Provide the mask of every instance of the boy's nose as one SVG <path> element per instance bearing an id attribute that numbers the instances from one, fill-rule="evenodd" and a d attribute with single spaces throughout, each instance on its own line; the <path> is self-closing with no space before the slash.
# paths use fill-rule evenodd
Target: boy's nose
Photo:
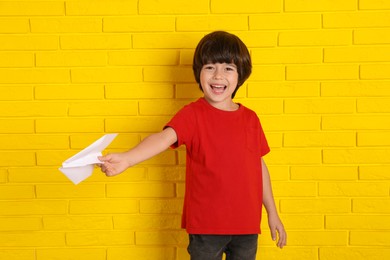
<path id="1" fill-rule="evenodd" d="M 222 71 L 223 70 L 217 69 L 216 69 L 214 73 L 214 78 L 216 79 L 218 79 L 222 78 L 222 74 L 223 76 Z"/>

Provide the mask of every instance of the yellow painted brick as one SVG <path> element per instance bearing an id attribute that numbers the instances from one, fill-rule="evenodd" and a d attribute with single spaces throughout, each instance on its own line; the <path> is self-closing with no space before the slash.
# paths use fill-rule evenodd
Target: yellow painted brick
<path id="1" fill-rule="evenodd" d="M 347 246 L 348 242 L 348 233 L 344 231 L 291 231 L 288 235 L 288 242 L 290 246 L 343 246 Z"/>
<path id="2" fill-rule="evenodd" d="M 382 215 L 347 215 L 349 216 L 343 215 L 331 215 L 326 217 L 326 229 L 350 230 L 390 230 L 390 216 Z"/>
<path id="3" fill-rule="evenodd" d="M 379 166 L 375 165 L 369 166 L 363 166 L 363 165 L 359 167 L 359 175 L 360 179 L 365 180 L 390 180 L 390 175 L 389 177 L 390 166 L 382 165 Z"/>
<path id="4" fill-rule="evenodd" d="M 69 214 L 134 214 L 139 212 L 139 203 L 137 200 L 121 199 L 96 199 L 92 200 L 74 200 L 70 201 L 69 210 Z"/>
<path id="5" fill-rule="evenodd" d="M 149 229 L 147 230 L 154 229 L 176 229 L 180 227 L 181 219 L 181 215 L 152 215 L 154 216 L 146 215 L 135 216 L 129 215 L 117 215 L 113 217 L 114 225 L 115 229 L 128 229 L 132 230 L 143 229 Z"/>
<path id="6" fill-rule="evenodd" d="M 34 131 L 34 120 L 26 119 L 0 119 L 0 133 L 10 133 L 14 134 L 23 133 L 33 133 Z"/>
<path id="7" fill-rule="evenodd" d="M 352 0 L 346 0 L 340 3 L 339 1 L 335 0 L 320 0 L 316 1 L 306 0 L 302 0 L 298 1 L 294 0 L 286 0 L 285 3 L 285 11 L 289 12 L 306 11 L 310 11 L 314 12 L 319 11 L 340 11 L 355 10 L 357 9 L 357 5 L 356 1 Z"/>
<path id="8" fill-rule="evenodd" d="M 4 167 L 5 166 L 34 166 L 36 163 L 36 157 L 35 152 L 29 152 L 19 151 L 11 152 L 8 151 L 4 152 L 0 152 L 0 166 Z"/>
<path id="9" fill-rule="evenodd" d="M 77 68 L 71 70 L 71 74 L 72 82 L 79 83 L 104 83 L 106 82 L 111 83 L 134 82 L 138 81 L 142 81 L 142 68 L 138 67 L 124 68 L 119 67 L 117 68 L 95 68 L 75 69 Z"/>
<path id="10" fill-rule="evenodd" d="M 329 48 L 325 48 L 324 53 L 324 62 L 379 62 L 388 61 L 390 58 L 390 47 L 374 46 L 376 47 L 371 46 L 367 47 L 349 47 Z"/>
<path id="11" fill-rule="evenodd" d="M 103 132 L 104 123 L 103 119 L 85 118 L 55 118 L 51 119 L 36 119 L 36 129 L 37 133 L 49 133 L 51 132 L 56 133 L 79 132 L 87 133 L 94 132 Z"/>
<path id="12" fill-rule="evenodd" d="M 372 149 L 347 149 L 327 150 L 327 149 L 323 151 L 323 159 L 324 163 L 341 164 L 373 164 L 390 163 L 390 149 Z"/>
<path id="13" fill-rule="evenodd" d="M 101 101 L 97 102 L 85 102 L 71 103 L 69 106 L 69 116 L 107 116 L 116 115 L 120 116 L 133 115 L 138 115 L 138 102 L 134 101 Z"/>
<path id="14" fill-rule="evenodd" d="M 127 49 L 131 48 L 132 38 L 131 40 L 131 35 L 127 34 L 83 34 L 81 35 L 60 35 L 60 41 L 61 49 L 67 50 L 71 49 L 72 50 L 91 50 L 120 49 Z"/>
<path id="15" fill-rule="evenodd" d="M 279 181 L 273 183 L 273 191 L 275 196 L 278 197 L 315 197 L 317 194 L 317 184 L 314 182 L 283 182 Z"/>
<path id="16" fill-rule="evenodd" d="M 112 218 L 111 216 L 43 216 L 43 226 L 45 230 L 108 230 L 113 229 Z"/>
<path id="17" fill-rule="evenodd" d="M 166 181 L 179 182 L 183 182 L 185 179 L 186 172 L 185 171 L 185 167 L 175 166 L 173 167 L 148 167 L 148 178 L 149 180 L 158 181 Z"/>
<path id="18" fill-rule="evenodd" d="M 32 231 L 41 230 L 42 228 L 42 219 L 39 217 L 7 217 L 5 218 L 0 218 L 0 230 L 3 231 Z"/>
<path id="19" fill-rule="evenodd" d="M 183 231 L 164 231 L 152 232 L 154 231 L 146 232 L 136 232 L 136 237 L 137 245 L 188 245 L 188 235 L 185 231 L 181 230 Z"/>
<path id="20" fill-rule="evenodd" d="M 283 222 L 287 230 L 294 230 L 292 229 L 299 230 L 316 230 L 323 229 L 324 225 L 324 217 L 321 215 L 294 215 L 288 214 L 290 215 L 285 215 L 281 216 Z M 262 223 L 267 223 L 263 219 Z"/>
<path id="21" fill-rule="evenodd" d="M 351 231 L 350 238 L 350 244 L 353 246 L 388 246 L 390 243 L 390 231 Z"/>
<path id="22" fill-rule="evenodd" d="M 176 50 L 160 51 L 154 51 L 150 50 L 146 51 L 140 51 L 113 51 L 109 52 L 109 65 L 120 66 L 131 66 L 154 65 L 177 65 L 179 58 L 179 54 Z"/>
<path id="23" fill-rule="evenodd" d="M 0 169 L 0 183 L 5 183 L 7 180 L 7 170 L 5 169 Z"/>
<path id="24" fill-rule="evenodd" d="M 179 259 L 183 258 L 176 258 L 176 251 L 174 247 L 169 247 L 166 246 L 162 247 L 148 247 L 146 248 L 142 247 L 128 248 L 114 247 L 108 248 L 107 253 L 107 260 L 120 260 L 133 259 L 152 260 L 156 260 Z"/>
<path id="25" fill-rule="evenodd" d="M 280 165 L 268 165 L 267 163 L 267 166 L 270 172 L 270 176 L 273 182 L 274 181 L 286 181 L 290 179 L 290 173 L 289 175 L 290 170 L 288 166 Z M 267 161 L 266 159 L 265 161 Z"/>
<path id="26" fill-rule="evenodd" d="M 380 260 L 390 258 L 390 249 L 386 248 L 382 248 L 376 247 L 375 248 L 359 247 L 353 246 L 355 247 L 327 247 L 319 248 L 319 255 L 320 259 L 325 260 L 343 260 L 347 259 L 362 260 L 370 259 L 371 260 Z"/>
<path id="27" fill-rule="evenodd" d="M 360 0 L 359 3 L 359 9 L 367 9 L 371 10 L 384 9 L 390 9 L 390 2 L 381 0 Z"/>
<path id="28" fill-rule="evenodd" d="M 315 82 L 248 82 L 248 98 L 263 97 L 311 97 L 320 95 L 320 87 L 319 83 Z"/>
<path id="29" fill-rule="evenodd" d="M 84 198 L 101 198 L 105 197 L 105 188 L 103 184 L 87 184 L 76 186 L 72 184 L 66 185 L 68 184 L 52 184 L 48 185 L 44 184 L 37 184 L 36 187 L 36 193 L 37 198 Z"/>
<path id="30" fill-rule="evenodd" d="M 280 202 L 280 208 L 282 213 L 306 213 L 304 214 L 311 213 L 315 214 L 326 213 L 349 213 L 351 210 L 351 203 L 350 199 L 338 198 L 319 198 L 317 199 L 282 199 Z"/>
<path id="31" fill-rule="evenodd" d="M 69 147 L 69 143 L 68 136 L 62 135 L 40 135 L 34 134 L 36 135 L 0 135 L 0 149 L 8 149 L 23 150 L 27 149 L 31 150 L 44 149 L 65 149 Z"/>
<path id="32" fill-rule="evenodd" d="M 377 198 L 363 199 L 358 198 L 360 199 L 353 199 L 352 206 L 353 212 L 356 213 L 371 213 L 369 214 L 376 213 L 382 213 L 389 214 L 390 212 L 390 200 L 387 198 Z"/>
<path id="33" fill-rule="evenodd" d="M 294 180 L 358 180 L 358 171 L 357 167 L 347 166 L 291 166 L 291 179 Z"/>
<path id="34" fill-rule="evenodd" d="M 248 107 L 252 110 L 261 115 L 268 114 L 282 114 L 283 112 L 283 100 L 281 99 L 243 99 L 243 100 L 239 102 Z"/>
<path id="35" fill-rule="evenodd" d="M 282 9 L 281 3 L 277 1 L 267 0 L 253 2 L 252 0 L 244 0 L 239 2 L 231 0 L 225 1 L 221 0 L 211 1 L 211 12 L 214 13 L 253 13 L 276 12 L 280 12 Z"/>
<path id="36" fill-rule="evenodd" d="M 349 30 L 314 30 L 312 31 L 285 31 L 280 33 L 279 38 L 279 45 L 282 46 L 323 46 L 348 45 L 352 43 L 352 32 Z"/>
<path id="37" fill-rule="evenodd" d="M 209 13 L 209 1 L 205 0 L 200 0 L 196 2 L 186 1 L 185 2 L 178 0 L 168 0 L 161 2 L 162 1 L 147 0 L 143 0 L 139 2 L 139 13 L 142 14 L 192 14 L 205 13 Z"/>
<path id="38" fill-rule="evenodd" d="M 284 146 L 289 147 L 322 147 L 355 146 L 356 144 L 356 134 L 353 132 L 298 132 L 300 133 L 294 132 L 289 133 L 284 133 Z"/>
<path id="39" fill-rule="evenodd" d="M 175 84 L 176 88 L 174 89 L 176 90 L 175 97 L 178 98 L 183 98 L 192 99 L 194 100 L 203 96 L 203 94 L 199 88 L 200 87 L 196 84 L 190 83 L 186 84 L 178 83 L 180 84 Z"/>
<path id="40" fill-rule="evenodd" d="M 50 102 L 2 102 L 0 105 L 0 116 L 29 117 L 35 117 L 56 116 L 67 116 L 67 109 L 68 105 L 64 103 Z"/>
<path id="41" fill-rule="evenodd" d="M 103 18 L 103 31 L 106 32 L 147 32 L 149 31 L 156 32 L 175 31 L 175 18 L 168 16 L 138 16 L 122 17 L 115 16 Z"/>
<path id="42" fill-rule="evenodd" d="M 170 183 L 137 183 L 127 184 L 113 183 L 111 184 L 107 184 L 107 197 L 115 197 L 113 198 L 124 197 L 122 198 L 131 197 L 151 198 L 158 197 L 156 198 L 163 197 L 175 197 L 175 188 L 174 184 Z"/>
<path id="43" fill-rule="evenodd" d="M 319 196 L 335 197 L 333 196 L 340 197 L 368 197 L 372 196 L 379 197 L 384 197 L 388 196 L 389 192 L 389 183 L 371 182 L 320 182 L 319 185 Z"/>
<path id="44" fill-rule="evenodd" d="M 0 185 L 0 199 L 8 200 L 19 199 L 31 199 L 35 198 L 34 186 L 30 185 Z"/>
<path id="45" fill-rule="evenodd" d="M 85 16 L 92 15 L 90 16 L 97 15 L 128 15 L 137 14 L 138 7 L 137 6 L 138 1 L 134 0 L 129 1 L 123 0 L 115 0 L 111 1 L 66 1 L 66 15 L 78 15 Z"/>
<path id="46" fill-rule="evenodd" d="M 88 66 L 92 67 L 99 66 L 105 66 L 107 63 L 107 57 L 106 53 L 93 51 L 93 52 L 78 51 L 76 52 L 71 51 L 69 52 L 42 52 L 36 53 L 36 67 L 77 67 Z"/>
<path id="47" fill-rule="evenodd" d="M 269 81 L 284 80 L 285 78 L 285 67 L 283 66 L 276 65 L 272 65 L 256 66 L 256 65 L 252 67 L 252 73 L 249 79 L 251 81 Z"/>
<path id="48" fill-rule="evenodd" d="M 360 68 L 360 75 L 361 79 L 390 79 L 390 65 L 388 64 L 371 64 L 367 65 L 361 65 Z"/>
<path id="49" fill-rule="evenodd" d="M 275 14 L 265 14 L 249 15 L 249 26 L 251 30 L 275 30 L 298 29 L 317 29 L 321 28 L 321 14 L 306 13 L 297 13 L 299 14 L 291 13 L 279 13 Z"/>
<path id="50" fill-rule="evenodd" d="M 322 49 L 318 48 L 271 48 L 267 49 L 266 47 L 262 49 L 255 49 L 251 52 L 252 62 L 254 64 L 276 64 L 297 63 L 301 64 L 304 63 L 317 63 L 322 62 Z"/>
<path id="51" fill-rule="evenodd" d="M 267 133 L 266 135 L 267 141 L 270 147 L 273 148 L 278 147 L 276 148 L 281 148 L 283 145 L 283 137 L 282 133 Z"/>
<path id="52" fill-rule="evenodd" d="M 140 111 L 140 115 L 171 115 L 171 116 L 177 113 L 181 108 L 187 104 L 188 104 L 188 101 L 162 100 L 154 100 L 152 101 L 146 100 L 144 101 L 140 101 L 139 103 Z"/>
<path id="53" fill-rule="evenodd" d="M 320 118 L 317 116 L 311 116 L 307 115 L 303 116 L 297 115 L 299 116 L 281 116 L 274 115 L 270 116 L 261 116 L 261 120 L 264 128 L 266 132 L 269 131 L 294 131 L 298 130 L 301 131 L 305 131 L 320 130 Z"/>
<path id="54" fill-rule="evenodd" d="M 68 69 L 53 69 L 49 68 L 47 69 L 0 69 L 0 83 L 13 83 L 11 84 L 26 83 L 30 84 L 39 83 L 70 83 L 70 73 Z"/>
<path id="55" fill-rule="evenodd" d="M 188 67 L 148 67 L 144 68 L 144 81 L 155 82 L 193 82 L 194 78 L 192 68 Z"/>
<path id="56" fill-rule="evenodd" d="M 84 259 L 106 260 L 106 248 L 37 248 L 36 251 L 37 259 L 42 260 L 63 260 Z"/>
<path id="57" fill-rule="evenodd" d="M 0 244 L 4 247 L 42 247 L 65 246 L 65 237 L 64 233 L 44 232 L 11 232 L 7 233 L 0 233 Z"/>
<path id="58" fill-rule="evenodd" d="M 237 15 L 232 16 L 232 15 L 214 15 L 212 16 L 180 16 L 177 18 L 176 25 L 178 31 L 204 31 L 227 30 L 248 30 L 248 17 L 241 15 L 237 16 Z"/>
<path id="59" fill-rule="evenodd" d="M 59 46 L 59 41 L 58 36 L 48 35 L 0 35 L 0 49 L 4 51 L 5 50 L 24 50 L 22 51 L 31 50 L 57 50 Z"/>
<path id="60" fill-rule="evenodd" d="M 119 134 L 107 148 L 108 149 L 127 149 L 138 144 L 140 140 L 140 138 L 138 134 Z M 102 134 L 81 134 L 79 135 L 71 135 L 70 140 L 71 144 L 71 148 L 76 149 L 82 149 L 86 147 L 101 137 L 102 137 Z"/>
<path id="61" fill-rule="evenodd" d="M 181 65 L 185 65 L 192 66 L 193 63 L 194 49 L 189 49 L 191 50 L 183 49 L 185 50 L 180 50 L 180 57 L 179 64 Z"/>
<path id="62" fill-rule="evenodd" d="M 80 17 L 76 18 L 72 17 L 58 17 L 54 18 L 48 17 L 43 18 L 31 18 L 30 20 L 31 32 L 36 33 L 87 33 L 102 32 L 102 18 L 86 17 Z"/>
<path id="63" fill-rule="evenodd" d="M 30 249 L 24 249 L 18 248 L 20 249 L 2 249 L 0 252 L 0 259 L 15 260 L 35 260 L 35 251 L 34 249 L 28 250 Z"/>
<path id="64" fill-rule="evenodd" d="M 70 182 L 63 174 L 59 173 L 58 169 L 58 165 L 54 168 L 46 168 L 38 167 L 30 168 L 32 167 L 10 168 L 9 171 L 9 182 L 16 183 L 42 183 L 65 182 Z"/>
<path id="65" fill-rule="evenodd" d="M 321 151 L 318 149 L 273 149 L 271 153 L 266 157 L 267 161 L 271 164 L 281 165 L 288 164 L 286 165 L 309 164 L 317 164 L 321 163 Z"/>
<path id="66" fill-rule="evenodd" d="M 235 33 L 246 45 L 248 48 L 265 47 L 273 47 L 277 45 L 278 34 L 274 31 L 237 31 L 239 32 Z"/>
<path id="67" fill-rule="evenodd" d="M 368 29 L 358 29 L 354 30 L 354 44 L 386 44 L 390 43 L 390 29 L 388 28 L 372 28 Z M 377 46 L 375 47 L 379 47 L 381 46 Z"/>
<path id="68" fill-rule="evenodd" d="M 272 247 L 267 246 L 267 247 L 260 247 L 257 253 L 258 259 L 281 259 L 288 260 L 301 259 L 318 259 L 318 249 L 314 247 L 285 247 L 281 250 L 272 244 Z"/>
<path id="69" fill-rule="evenodd" d="M 145 181 L 147 180 L 146 173 L 146 167 L 140 166 L 136 167 L 133 167 L 128 169 L 121 174 L 111 178 L 106 178 L 108 177 L 99 170 L 101 169 L 96 169 L 92 176 L 86 180 L 86 182 L 90 183 L 94 183 L 98 182 L 103 183 L 130 182 L 138 182 Z"/>
<path id="70" fill-rule="evenodd" d="M 0 55 L 0 67 L 5 67 L 3 68 L 10 67 L 33 67 L 34 65 L 34 57 L 33 53 L 27 52 L 1 52 Z"/>
<path id="71" fill-rule="evenodd" d="M 28 33 L 30 29 L 29 20 L 25 18 L 0 18 L 0 33 Z"/>
<path id="72" fill-rule="evenodd" d="M 0 1 L 0 15 L 4 15 L 8 16 L 12 15 L 17 16 L 30 16 L 51 15 L 58 15 L 60 16 L 65 14 L 64 3 L 60 1 L 4 1 Z"/>
<path id="73" fill-rule="evenodd" d="M 384 81 L 345 81 L 343 82 L 323 82 L 321 85 L 321 94 L 324 96 L 351 96 L 355 97 L 368 96 L 379 96 L 381 97 L 390 96 L 390 89 L 388 86 L 390 82 Z"/>
<path id="74" fill-rule="evenodd" d="M 354 99 L 338 98 L 321 98 L 317 99 L 311 98 L 309 99 L 288 99 L 284 101 L 284 109 L 286 114 L 294 113 L 303 114 L 301 113 L 308 114 L 324 114 L 331 113 L 329 114 L 345 113 L 343 114 L 354 113 L 356 110 L 356 102 Z"/>
<path id="75" fill-rule="evenodd" d="M 286 76 L 287 80 L 347 80 L 358 79 L 359 75 L 359 67 L 356 65 L 331 65 L 325 64 L 327 65 L 293 65 L 287 66 L 286 71 Z"/>
<path id="76" fill-rule="evenodd" d="M 142 165 L 160 165 L 165 166 L 170 165 L 174 165 L 177 163 L 176 160 L 176 151 L 172 150 L 168 150 L 147 160 L 142 163 Z"/>
<path id="77" fill-rule="evenodd" d="M 120 132 L 124 132 L 128 133 L 137 132 L 158 132 L 162 130 L 164 126 L 170 119 L 170 117 L 164 116 L 159 117 L 155 116 L 143 116 L 145 117 L 119 118 L 107 118 L 105 121 L 105 128 L 107 132 L 113 132 L 111 133 Z"/>
<path id="78" fill-rule="evenodd" d="M 13 86 L 9 85 L 3 85 L 1 86 L 0 87 L 0 91 L 2 94 L 0 98 L 0 100 L 10 101 L 23 100 L 32 100 L 33 98 L 33 88 L 32 86 L 18 85 Z"/>
<path id="79" fill-rule="evenodd" d="M 134 233 L 127 230 L 125 231 L 104 231 L 82 232 L 70 232 L 66 234 L 67 245 L 74 246 L 114 246 L 127 245 L 131 245 L 135 243 L 134 237 Z"/>
<path id="80" fill-rule="evenodd" d="M 195 48 L 200 39 L 205 35 L 201 33 L 147 33 L 143 34 L 133 34 L 133 48 L 138 49 L 174 49 L 191 48 Z"/>
<path id="81" fill-rule="evenodd" d="M 156 200 L 152 200 L 148 199 L 150 200 L 141 200 L 140 203 L 140 211 L 141 213 L 150 214 L 182 214 L 183 199 L 174 199 Z"/>
<path id="82" fill-rule="evenodd" d="M 388 130 L 390 127 L 390 116 L 385 115 L 370 115 L 364 114 L 366 115 L 351 115 L 327 116 L 323 116 L 322 125 L 322 129 L 337 130 Z"/>
<path id="83" fill-rule="evenodd" d="M 353 28 L 376 27 L 384 27 L 390 25 L 390 21 L 388 18 L 389 12 L 352 12 L 346 13 L 342 12 L 338 13 L 336 12 L 334 13 L 323 13 L 323 24 L 324 28 Z"/>
<path id="84" fill-rule="evenodd" d="M 390 137 L 390 132 L 364 132 L 362 133 L 358 133 L 357 140 L 358 147 L 359 146 L 386 146 L 390 146 L 390 140 L 389 135 Z"/>
<path id="85" fill-rule="evenodd" d="M 34 87 L 35 100 L 65 100 L 69 99 L 72 100 L 76 100 L 83 99 L 81 100 L 96 99 L 104 99 L 104 88 L 103 84 L 101 85 L 89 85 L 91 84 L 83 85 L 72 84 L 70 85 L 38 85 Z"/>
<path id="86" fill-rule="evenodd" d="M 161 83 L 129 83 L 125 84 L 107 84 L 105 88 L 105 94 L 107 99 L 126 99 L 130 98 L 138 99 L 149 98 L 147 99 L 158 98 L 173 98 L 174 94 L 174 89 L 173 84 Z"/>
<path id="87" fill-rule="evenodd" d="M 66 214 L 68 210 L 68 202 L 64 200 L 18 200 L 16 201 L 0 201 L 0 215 L 5 216 L 11 216 L 42 215 L 51 215 Z"/>

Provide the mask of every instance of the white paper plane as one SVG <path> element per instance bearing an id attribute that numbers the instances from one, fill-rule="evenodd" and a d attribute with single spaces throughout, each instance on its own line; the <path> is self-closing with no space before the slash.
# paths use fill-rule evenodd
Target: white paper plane
<path id="1" fill-rule="evenodd" d="M 118 134 L 107 134 L 102 137 L 83 150 L 68 159 L 62 163 L 62 167 L 58 169 L 69 178 L 76 185 L 90 176 L 91 176 L 94 169 L 94 165 L 97 164 L 102 163 L 98 158 L 98 156 L 102 156 L 102 152 L 114 139 Z"/>

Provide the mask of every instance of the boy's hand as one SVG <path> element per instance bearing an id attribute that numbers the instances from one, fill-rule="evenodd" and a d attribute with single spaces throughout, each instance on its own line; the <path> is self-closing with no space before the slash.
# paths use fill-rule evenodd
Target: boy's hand
<path id="1" fill-rule="evenodd" d="M 279 217 L 277 215 L 275 216 L 268 216 L 268 222 L 271 233 L 272 239 L 274 241 L 276 241 L 278 236 L 278 240 L 276 245 L 280 248 L 282 248 L 286 245 L 287 239 L 287 235 L 283 225 Z"/>
<path id="2" fill-rule="evenodd" d="M 125 153 L 114 153 L 104 156 L 99 156 L 98 159 L 103 163 L 98 165 L 101 169 L 101 171 L 105 173 L 107 177 L 108 176 L 114 176 L 121 173 L 131 166 L 127 160 L 126 155 Z"/>

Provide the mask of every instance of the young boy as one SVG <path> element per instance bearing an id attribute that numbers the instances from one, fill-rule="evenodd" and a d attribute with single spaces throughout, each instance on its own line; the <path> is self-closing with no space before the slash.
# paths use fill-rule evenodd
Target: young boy
<path id="1" fill-rule="evenodd" d="M 99 158 L 102 162 L 101 169 L 108 176 L 114 176 L 135 165 L 164 151 L 170 147 L 175 148 L 183 144 L 186 146 L 186 189 L 182 220 L 182 226 L 189 234 L 189 242 L 188 250 L 192 260 L 220 260 L 225 252 L 227 260 L 252 260 L 256 258 L 257 243 L 260 227 L 262 203 L 267 210 L 269 226 L 273 241 L 278 239 L 277 246 L 281 248 L 286 245 L 286 233 L 277 212 L 272 192 L 269 172 L 262 157 L 270 151 L 259 120 L 255 112 L 233 101 L 236 92 L 249 76 L 252 68 L 250 55 L 246 46 L 237 36 L 223 31 L 216 31 L 205 36 L 199 43 L 194 53 L 193 68 L 195 78 L 205 96 L 181 109 L 166 125 L 163 131 L 149 136 L 128 152 L 109 154 Z"/>

